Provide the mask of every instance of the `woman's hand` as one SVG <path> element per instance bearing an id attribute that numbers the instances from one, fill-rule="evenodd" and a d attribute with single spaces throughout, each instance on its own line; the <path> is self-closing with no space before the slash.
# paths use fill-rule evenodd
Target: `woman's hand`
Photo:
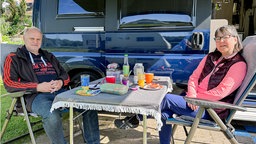
<path id="1" fill-rule="evenodd" d="M 196 105 L 192 105 L 194 104 L 187 103 L 188 107 L 192 108 L 190 109 L 194 111 L 198 109 L 198 106 Z"/>

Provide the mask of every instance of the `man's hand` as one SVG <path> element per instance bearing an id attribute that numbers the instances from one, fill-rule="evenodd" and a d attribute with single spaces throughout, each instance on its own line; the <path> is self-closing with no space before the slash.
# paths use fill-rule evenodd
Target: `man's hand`
<path id="1" fill-rule="evenodd" d="M 53 80 L 49 82 L 44 82 L 37 85 L 37 91 L 40 92 L 48 92 L 52 93 L 59 90 L 59 88 L 60 90 L 63 84 L 62 80 Z"/>
<path id="2" fill-rule="evenodd" d="M 63 85 L 63 81 L 61 80 L 53 80 L 55 81 L 51 81 L 52 83 L 53 88 L 54 86 L 54 91 L 52 92 L 60 90 Z"/>

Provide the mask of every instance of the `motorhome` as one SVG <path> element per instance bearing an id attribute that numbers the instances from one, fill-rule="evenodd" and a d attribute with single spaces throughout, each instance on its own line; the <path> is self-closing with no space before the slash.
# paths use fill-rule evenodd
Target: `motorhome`
<path id="1" fill-rule="evenodd" d="M 42 48 L 46 49 L 54 53 L 68 72 L 74 85 L 79 80 L 81 74 L 91 74 L 91 80 L 106 76 L 106 66 L 111 63 L 117 63 L 122 66 L 124 54 L 128 54 L 131 69 L 135 63 L 143 63 L 146 72 L 150 71 L 157 74 L 168 75 L 172 72 L 172 77 L 175 82 L 186 82 L 189 76 L 195 68 L 204 55 L 209 52 L 209 33 L 212 7 L 210 0 L 174 0 L 170 1 L 162 0 L 158 1 L 136 0 L 67 0 L 63 1 L 53 0 L 35 0 L 33 12 L 33 24 L 37 27 L 41 29 L 44 35 Z"/>
<path id="2" fill-rule="evenodd" d="M 70 76 L 72 85 L 76 87 L 79 83 L 81 74 L 90 74 L 91 81 L 106 76 L 107 65 L 111 63 L 117 63 L 121 69 L 123 62 L 124 54 L 128 54 L 131 70 L 136 63 L 143 63 L 145 72 L 153 72 L 157 75 L 171 76 L 174 83 L 186 83 L 189 77 L 202 59 L 206 54 L 215 49 L 212 36 L 213 28 L 218 26 L 219 20 L 211 20 L 219 17 L 223 11 L 227 10 L 231 4 L 232 17 L 236 20 L 233 11 L 237 12 L 240 5 L 239 1 L 227 0 L 220 1 L 216 0 L 157 0 L 159 1 L 147 0 L 34 0 L 33 11 L 33 24 L 43 32 L 43 41 L 42 48 L 51 51 L 59 60 Z M 229 15 L 223 23 L 228 24 L 231 20 Z M 244 37 L 246 33 L 241 33 Z M 233 8 L 236 4 L 236 8 Z"/>

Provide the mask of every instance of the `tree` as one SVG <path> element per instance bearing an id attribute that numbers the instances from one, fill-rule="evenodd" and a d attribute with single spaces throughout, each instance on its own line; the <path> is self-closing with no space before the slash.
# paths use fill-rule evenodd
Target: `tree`
<path id="1" fill-rule="evenodd" d="M 4 12 L 3 5 L 2 7 L 4 0 L 0 0 L 0 16 L 1 14 L 1 17 Z"/>
<path id="2" fill-rule="evenodd" d="M 9 6 L 6 7 L 5 10 L 0 10 L 3 11 L 3 17 L 5 25 L 4 29 L 3 31 L 1 27 L 1 33 L 5 34 L 4 31 L 5 29 L 5 32 L 7 27 L 7 32 L 6 34 L 10 36 L 18 35 L 22 32 L 26 25 L 31 25 L 31 20 L 29 20 L 29 16 L 26 15 L 26 9 L 27 9 L 25 0 L 21 0 L 21 2 L 20 2 L 16 0 L 6 0 L 7 3 L 9 3 Z M 1 0 L 1 4 L 3 1 Z"/>

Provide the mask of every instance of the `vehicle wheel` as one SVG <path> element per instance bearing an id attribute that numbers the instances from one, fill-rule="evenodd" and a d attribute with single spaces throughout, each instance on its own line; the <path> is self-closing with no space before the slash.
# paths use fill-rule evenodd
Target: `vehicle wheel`
<path id="1" fill-rule="evenodd" d="M 101 78 L 100 76 L 95 74 L 96 73 L 88 72 L 81 72 L 77 74 L 72 77 L 71 76 L 70 84 L 71 88 L 74 88 L 80 86 L 81 84 L 80 76 L 83 74 L 87 74 L 90 75 L 90 81 L 93 81 L 98 79 Z"/>

